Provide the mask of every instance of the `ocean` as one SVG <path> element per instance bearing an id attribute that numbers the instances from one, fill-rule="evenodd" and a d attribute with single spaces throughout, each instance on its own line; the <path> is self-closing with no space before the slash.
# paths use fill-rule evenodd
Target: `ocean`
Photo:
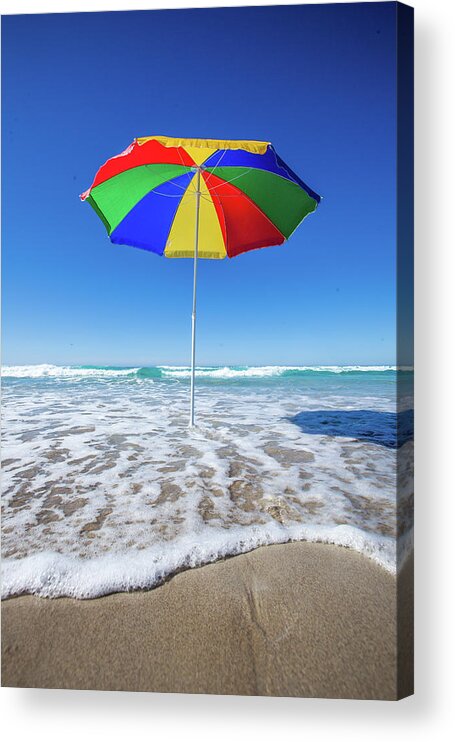
<path id="1" fill-rule="evenodd" d="M 132 368 L 45 365 L 3 367 L 2 597 L 28 592 L 47 597 L 68 596 L 90 598 L 112 592 L 151 588 L 178 571 L 251 550 L 261 545 L 297 540 L 332 543 L 361 552 L 394 573 L 410 547 L 412 536 L 412 372 L 387 366 L 251 367 L 198 367 L 196 387 L 196 428 L 188 429 L 190 368 L 175 366 Z M 400 497 L 397 503 L 397 480 L 400 484 Z"/>

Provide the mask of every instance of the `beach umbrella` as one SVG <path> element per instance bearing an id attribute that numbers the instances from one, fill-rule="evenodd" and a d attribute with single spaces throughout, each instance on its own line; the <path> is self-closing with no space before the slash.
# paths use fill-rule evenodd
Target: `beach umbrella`
<path id="1" fill-rule="evenodd" d="M 269 142 L 249 140 L 223 140 L 178 138 L 162 136 L 150 136 L 135 139 L 127 149 L 108 160 L 98 171 L 90 188 L 81 195 L 81 199 L 89 203 L 104 223 L 112 243 L 133 246 L 170 258 L 193 258 L 193 281 L 190 426 L 194 426 L 194 408 L 197 258 L 219 259 L 227 257 L 232 258 L 250 250 L 283 244 L 307 215 L 316 209 L 321 198 L 283 162 Z"/>

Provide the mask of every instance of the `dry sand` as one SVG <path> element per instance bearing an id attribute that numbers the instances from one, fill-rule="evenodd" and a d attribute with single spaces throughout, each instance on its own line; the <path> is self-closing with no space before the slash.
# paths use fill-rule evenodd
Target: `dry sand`
<path id="1" fill-rule="evenodd" d="M 5 600 L 2 605 L 2 686 L 287 696 L 395 699 L 412 693 L 412 638 L 410 628 L 412 600 L 412 563 L 407 564 L 400 577 L 400 618 L 397 622 L 397 579 L 366 558 L 345 548 L 318 544 L 296 543 L 264 547 L 246 554 L 178 574 L 163 585 L 151 591 L 112 595 L 93 600 L 49 599 L 26 596 Z M 397 630 L 402 641 L 399 654 L 396 649 Z"/>

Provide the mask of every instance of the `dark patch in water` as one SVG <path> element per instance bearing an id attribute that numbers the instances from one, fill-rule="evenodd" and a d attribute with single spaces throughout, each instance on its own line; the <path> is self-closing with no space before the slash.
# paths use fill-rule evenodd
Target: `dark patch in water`
<path id="1" fill-rule="evenodd" d="M 343 410 L 339 411 L 327 410 L 318 410 L 316 411 L 303 411 L 287 419 L 296 425 L 305 433 L 330 436 L 348 437 L 381 445 L 390 448 L 398 448 L 408 441 L 413 439 L 413 428 L 414 420 L 413 409 L 397 413 L 368 410 Z"/>

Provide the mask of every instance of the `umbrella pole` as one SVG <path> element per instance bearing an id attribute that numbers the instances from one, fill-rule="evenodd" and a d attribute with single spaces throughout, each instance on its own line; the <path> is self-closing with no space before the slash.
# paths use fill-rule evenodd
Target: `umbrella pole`
<path id="1" fill-rule="evenodd" d="M 199 223 L 200 201 L 201 192 L 200 191 L 200 169 L 198 166 L 197 171 L 196 204 L 196 216 L 195 237 L 194 258 L 193 281 L 193 295 L 192 318 L 192 338 L 191 361 L 191 389 L 190 418 L 189 427 L 194 427 L 194 400 L 195 378 L 195 352 L 196 330 L 196 299 L 197 277 L 198 244 L 199 232 Z"/>

